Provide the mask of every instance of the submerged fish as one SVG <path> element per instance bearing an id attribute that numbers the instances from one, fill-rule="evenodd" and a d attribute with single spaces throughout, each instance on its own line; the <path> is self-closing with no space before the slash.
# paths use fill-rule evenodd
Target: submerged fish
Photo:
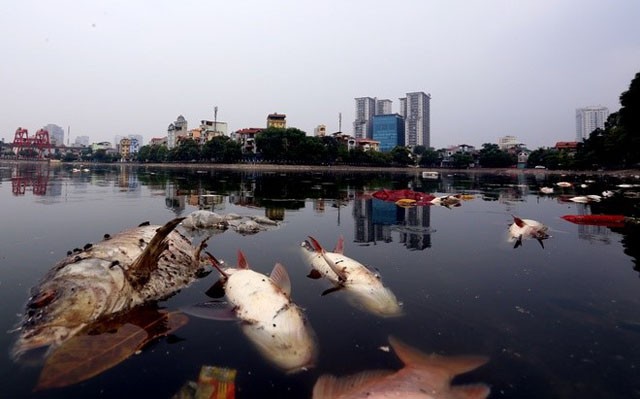
<path id="1" fill-rule="evenodd" d="M 285 268 L 277 262 L 269 277 L 250 269 L 243 253 L 238 252 L 238 267 L 222 269 L 217 261 L 212 256 L 213 265 L 222 273 L 222 278 L 210 291 L 223 291 L 230 306 L 220 306 L 220 302 L 209 302 L 182 309 L 187 313 L 195 316 L 217 320 L 240 320 L 243 332 L 265 358 L 284 371 L 291 373 L 307 369 L 313 366 L 317 355 L 315 335 L 301 309 L 291 301 L 291 283 Z"/>
<path id="2" fill-rule="evenodd" d="M 484 384 L 476 384 L 452 386 L 451 381 L 456 376 L 473 370 L 483 365 L 489 360 L 485 357 L 475 356 L 455 356 L 447 357 L 435 354 L 427 355 L 393 337 L 389 337 L 389 341 L 396 354 L 404 364 L 403 368 L 397 371 L 387 370 L 372 370 L 345 377 L 335 377 L 331 375 L 323 375 L 315 382 L 312 399 L 355 399 L 359 398 L 378 399 L 392 398 L 455 399 L 484 399 L 490 394 L 490 388 Z"/>
<path id="3" fill-rule="evenodd" d="M 322 294 L 343 289 L 353 300 L 356 305 L 371 313 L 385 317 L 398 316 L 403 314 L 395 296 L 391 290 L 383 285 L 379 274 L 371 270 L 359 262 L 344 255 L 344 238 L 340 237 L 334 252 L 327 252 L 312 236 L 301 244 L 306 261 L 314 268 L 308 277 L 315 278 L 325 277 L 336 285 Z"/>
<path id="4" fill-rule="evenodd" d="M 19 329 L 20 335 L 12 350 L 13 358 L 18 359 L 27 351 L 48 346 L 50 351 L 91 323 L 150 301 L 157 300 L 170 296 L 202 275 L 204 268 L 200 261 L 200 252 L 204 245 L 204 240 L 197 249 L 192 246 L 190 240 L 174 229 L 183 219 L 177 218 L 162 226 L 153 226 L 146 224 L 122 232 L 113 236 L 106 235 L 104 241 L 86 246 L 84 250 L 78 249 L 57 263 L 32 290 Z"/>
<path id="5" fill-rule="evenodd" d="M 543 240 L 549 238 L 547 226 L 537 221 L 529 219 L 522 219 L 513 215 L 514 222 L 509 227 L 510 240 L 515 242 L 514 248 L 521 246 L 523 238 L 532 238 L 537 240 L 544 249 Z"/>

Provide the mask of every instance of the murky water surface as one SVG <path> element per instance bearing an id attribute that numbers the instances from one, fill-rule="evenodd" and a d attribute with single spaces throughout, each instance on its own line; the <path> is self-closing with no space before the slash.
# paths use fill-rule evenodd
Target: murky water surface
<path id="1" fill-rule="evenodd" d="M 259 355 L 236 323 L 190 317 L 188 323 L 167 336 L 154 339 L 138 353 L 91 379 L 68 387 L 34 392 L 42 366 L 15 362 L 8 356 L 17 333 L 0 334 L 2 348 L 0 398 L 169 398 L 189 380 L 195 380 L 203 364 L 237 369 L 237 398 L 310 398 L 313 384 L 321 374 L 343 375 L 371 369 L 399 369 L 402 365 L 393 352 L 382 350 L 391 334 L 427 353 L 487 355 L 491 362 L 455 379 L 455 383 L 485 382 L 492 387 L 491 398 L 640 398 L 640 284 L 638 264 L 640 235 L 637 226 L 614 227 L 577 225 L 560 218 L 569 214 L 622 214 L 639 217 L 637 187 L 619 188 L 615 185 L 640 183 L 612 178 L 517 173 L 501 175 L 442 173 L 440 180 L 424 180 L 420 174 L 235 172 L 203 170 L 176 170 L 126 166 L 77 168 L 36 164 L 1 164 L 0 169 L 0 279 L 2 331 L 12 331 L 28 298 L 28 291 L 67 251 L 146 221 L 157 225 L 198 210 L 265 216 L 280 222 L 279 227 L 244 236 L 230 229 L 209 239 L 209 252 L 233 265 L 240 248 L 254 270 L 268 274 L 277 261 L 283 264 L 291 277 L 293 300 L 303 309 L 316 335 L 319 354 L 315 369 L 291 375 L 284 374 Z M 403 316 L 384 319 L 352 305 L 343 291 L 321 296 L 331 283 L 308 278 L 309 268 L 303 259 L 300 244 L 310 234 L 331 250 L 341 235 L 345 240 L 345 254 L 376 270 L 401 303 Z M 381 189 L 406 189 L 438 195 L 464 193 L 460 206 L 447 207 L 430 205 L 406 208 L 371 197 L 372 192 Z M 543 247 L 535 239 L 525 239 L 517 249 L 507 235 L 513 215 L 539 221 L 550 227 Z M 218 278 L 214 272 L 158 305 L 170 311 L 211 299 L 204 294 Z M 583 205 L 566 200 L 577 195 L 600 194 L 605 190 L 616 190 L 615 196 Z M 538 194 L 542 186 L 554 187 L 553 195 Z M 569 189 L 554 186 L 559 180 L 574 183 Z M 199 232 L 195 238 L 199 241 L 207 232 Z"/>

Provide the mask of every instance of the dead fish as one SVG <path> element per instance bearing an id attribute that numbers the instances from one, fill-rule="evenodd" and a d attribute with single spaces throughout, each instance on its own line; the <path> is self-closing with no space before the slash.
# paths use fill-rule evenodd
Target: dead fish
<path id="1" fill-rule="evenodd" d="M 223 291 L 229 303 L 221 306 L 221 302 L 208 302 L 184 308 L 184 312 L 195 316 L 217 320 L 241 320 L 242 331 L 264 357 L 277 367 L 288 373 L 293 373 L 313 367 L 317 354 L 315 334 L 302 311 L 291 299 L 291 283 L 285 268 L 277 262 L 269 277 L 250 269 L 243 252 L 238 251 L 238 267 L 222 269 L 218 261 L 211 257 L 212 263 L 223 276 L 210 291 Z"/>
<path id="2" fill-rule="evenodd" d="M 254 216 L 249 216 L 252 220 L 259 224 L 274 226 L 278 226 L 278 222 L 267 217 L 258 215 L 252 215 Z"/>
<path id="3" fill-rule="evenodd" d="M 43 278 L 39 284 L 31 289 L 31 294 L 18 329 L 20 333 L 11 353 L 16 360 L 27 351 L 48 346 L 50 351 L 95 321 L 130 309 L 147 302 L 166 298 L 187 285 L 203 274 L 204 266 L 200 261 L 200 252 L 204 245 L 204 240 L 197 249 L 192 246 L 190 240 L 175 230 L 183 218 L 175 218 L 163 226 L 145 226 L 129 229 L 93 245 L 85 250 L 68 256 L 57 263 Z"/>
<path id="4" fill-rule="evenodd" d="M 547 226 L 537 221 L 529 219 L 522 219 L 513 215 L 514 222 L 509 227 L 510 242 L 515 240 L 514 248 L 521 246 L 523 238 L 533 238 L 537 240 L 544 249 L 543 240 L 549 238 Z"/>
<path id="5" fill-rule="evenodd" d="M 554 189 L 551 187 L 541 187 L 540 190 L 541 193 L 546 194 L 552 194 L 554 193 Z"/>
<path id="6" fill-rule="evenodd" d="M 301 245 L 306 260 L 313 269 L 309 276 L 313 278 L 326 277 L 336 286 L 326 291 L 322 295 L 339 290 L 344 290 L 350 297 L 355 305 L 375 315 L 386 317 L 400 316 L 402 312 L 399 303 L 391 290 L 383 285 L 379 273 L 373 271 L 357 261 L 344 255 L 344 240 L 341 235 L 333 252 L 327 252 L 314 237 L 309 236 L 309 240 L 304 241 Z"/>
<path id="7" fill-rule="evenodd" d="M 461 196 L 459 195 L 446 195 L 438 197 L 437 197 L 430 201 L 434 205 L 436 205 L 443 206 L 448 208 L 453 207 L 457 207 L 461 205 Z"/>
<path id="8" fill-rule="evenodd" d="M 484 399 L 490 394 L 490 388 L 484 384 L 476 384 L 452 386 L 451 381 L 456 376 L 474 370 L 487 362 L 489 358 L 478 356 L 443 356 L 435 354 L 428 355 L 408 345 L 393 337 L 389 337 L 390 344 L 396 354 L 404 364 L 403 368 L 397 371 L 387 370 L 371 370 L 344 377 L 337 377 L 330 375 L 323 375 L 315 382 L 312 399 L 355 399 L 359 398 L 378 399 L 396 398 L 451 399 Z"/>

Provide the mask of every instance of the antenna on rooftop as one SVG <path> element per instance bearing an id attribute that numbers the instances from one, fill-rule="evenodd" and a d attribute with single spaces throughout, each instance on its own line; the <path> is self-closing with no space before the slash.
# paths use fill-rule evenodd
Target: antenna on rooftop
<path id="1" fill-rule="evenodd" d="M 217 134 L 217 117 L 218 107 L 216 106 L 214 106 L 214 134 Z"/>

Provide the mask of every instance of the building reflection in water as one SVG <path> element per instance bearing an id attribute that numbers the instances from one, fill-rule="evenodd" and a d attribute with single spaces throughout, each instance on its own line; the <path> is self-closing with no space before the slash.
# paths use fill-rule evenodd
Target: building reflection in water
<path id="1" fill-rule="evenodd" d="M 585 240 L 591 242 L 597 242 L 605 244 L 611 244 L 611 235 L 612 231 L 609 227 L 596 225 L 578 224 L 578 239 Z M 589 204 L 577 203 L 576 206 L 576 213 L 579 215 L 588 215 L 592 214 Z"/>
<path id="2" fill-rule="evenodd" d="M 360 243 L 393 242 L 392 233 L 396 231 L 399 235 L 399 242 L 411 250 L 422 250 L 431 247 L 430 206 L 423 206 L 404 208 L 398 206 L 394 203 L 368 198 L 358 198 L 354 200 L 353 211 L 355 226 L 355 242 Z"/>
<path id="3" fill-rule="evenodd" d="M 47 188 L 49 183 L 50 173 L 49 165 L 45 163 L 39 163 L 37 164 L 33 164 L 17 165 L 12 171 L 11 181 L 12 185 L 12 192 L 14 196 L 18 196 L 25 195 L 27 191 L 31 191 L 34 196 L 45 196 L 47 193 Z"/>

